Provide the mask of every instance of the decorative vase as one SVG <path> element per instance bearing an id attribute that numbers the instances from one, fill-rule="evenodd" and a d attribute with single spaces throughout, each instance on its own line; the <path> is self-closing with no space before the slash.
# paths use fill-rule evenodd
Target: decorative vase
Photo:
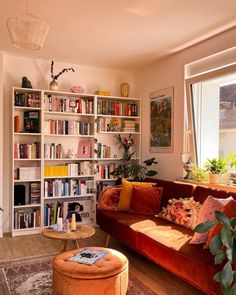
<path id="1" fill-rule="evenodd" d="M 76 218 L 75 213 L 73 213 L 71 219 L 71 231 L 75 231 L 76 229 Z"/>
<path id="2" fill-rule="evenodd" d="M 129 95 L 129 91 L 130 85 L 128 83 L 124 82 L 122 84 L 121 82 L 120 89 L 121 97 L 128 97 Z"/>
<path id="3" fill-rule="evenodd" d="M 58 89 L 58 85 L 57 81 L 53 79 L 50 83 L 49 86 L 50 90 L 55 91 L 59 90 Z"/>

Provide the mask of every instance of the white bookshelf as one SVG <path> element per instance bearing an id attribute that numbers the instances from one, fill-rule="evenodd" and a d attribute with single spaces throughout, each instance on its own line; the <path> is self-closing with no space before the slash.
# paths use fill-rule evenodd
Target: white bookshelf
<path id="1" fill-rule="evenodd" d="M 12 235 L 16 236 L 40 233 L 45 226 L 45 214 L 47 206 L 53 206 L 58 202 L 64 203 L 69 202 L 77 202 L 82 204 L 90 204 L 86 208 L 89 212 L 89 218 L 82 217 L 83 223 L 94 225 L 96 221 L 96 186 L 98 182 L 113 183 L 116 179 L 108 179 L 100 176 L 97 169 L 102 164 L 107 166 L 120 161 L 123 156 L 114 136 L 119 134 L 123 137 L 132 134 L 136 144 L 136 153 L 135 158 L 140 160 L 141 150 L 141 99 L 110 96 L 104 96 L 89 94 L 77 94 L 69 92 L 53 91 L 38 89 L 27 89 L 14 87 L 12 93 L 12 114 L 11 118 L 12 136 L 12 210 Z M 111 105 L 118 103 L 125 105 L 132 104 L 136 106 L 136 114 L 116 114 L 108 113 L 102 114 L 98 109 L 101 101 L 105 101 Z M 82 169 L 83 165 L 90 167 L 91 173 L 61 176 L 56 173 L 49 175 L 45 175 L 46 168 L 56 166 L 62 166 L 73 167 L 68 165 L 75 165 L 78 169 Z M 41 146 L 40 153 L 37 158 L 28 158 L 23 154 L 16 158 L 14 153 L 15 151 L 15 144 L 24 145 L 31 145 L 36 142 L 39 142 Z M 49 197 L 45 192 L 47 185 L 52 186 L 54 191 L 57 185 L 71 186 L 72 181 L 76 183 L 76 191 L 81 185 L 80 191 L 85 184 L 87 192 L 66 195 L 50 193 Z M 24 130 L 24 116 L 25 112 L 39 112 L 39 132 L 29 132 Z M 20 179 L 16 175 L 16 170 L 22 167 L 40 167 L 40 177 Z M 29 226 L 21 229 L 20 220 L 24 214 L 24 210 L 33 216 L 40 211 L 40 221 L 34 222 L 34 226 Z M 113 120 L 118 120 L 120 126 L 118 130 L 108 131 L 104 131 L 99 128 L 98 120 L 107 120 L 108 124 Z M 31 204 L 30 197 L 30 188 L 34 182 L 40 186 L 40 198 L 37 204 Z M 20 184 L 25 187 L 25 204 L 15 204 L 15 200 L 14 196 Z M 96 152 L 98 142 L 110 147 L 110 152 L 109 157 L 103 157 L 99 158 Z M 128 120 L 135 121 L 135 125 L 139 125 L 139 129 L 132 132 L 123 132 L 123 124 L 124 120 Z M 80 142 L 90 143 L 90 155 L 86 157 L 79 156 L 79 148 Z M 22 105 L 15 105 L 15 92 L 25 96 L 25 103 Z M 73 128 L 73 124 L 84 126 L 79 132 L 84 134 L 69 134 L 69 128 Z M 33 107 L 31 100 L 29 106 L 27 102 L 35 96 L 39 96 L 39 105 Z M 19 115 L 19 130 L 14 130 L 14 117 Z M 50 155 L 45 156 L 46 146 L 50 148 Z M 68 156 L 70 151 L 75 155 L 71 157 Z M 63 105 L 63 110 L 59 105 L 59 100 Z M 56 134 L 61 132 L 62 127 L 64 134 Z"/>

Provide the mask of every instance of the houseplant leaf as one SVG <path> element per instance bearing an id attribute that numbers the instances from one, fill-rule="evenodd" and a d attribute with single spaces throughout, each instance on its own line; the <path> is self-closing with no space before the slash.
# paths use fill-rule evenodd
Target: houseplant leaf
<path id="1" fill-rule="evenodd" d="M 230 230 L 226 225 L 222 224 L 221 235 L 221 239 L 223 244 L 228 248 L 233 246 L 233 239 L 232 234 Z"/>
<path id="2" fill-rule="evenodd" d="M 230 286 L 232 284 L 233 280 L 233 274 L 232 267 L 230 261 L 228 261 L 225 265 L 222 271 L 221 276 L 221 281 L 224 287 L 226 288 Z"/>
<path id="3" fill-rule="evenodd" d="M 223 213 L 219 211 L 216 211 L 215 214 L 217 220 L 223 224 L 227 225 L 227 226 L 231 227 L 230 219 Z"/>
<path id="4" fill-rule="evenodd" d="M 195 227 L 194 231 L 195 231 L 199 233 L 203 233 L 208 232 L 211 228 L 215 226 L 217 222 L 215 221 L 207 221 L 205 222 L 200 224 Z"/>
<path id="5" fill-rule="evenodd" d="M 213 277 L 213 280 L 220 283 L 221 281 L 221 271 L 217 272 Z"/>
<path id="6" fill-rule="evenodd" d="M 226 256 L 226 253 L 222 251 L 218 253 L 217 253 L 214 260 L 215 264 L 221 264 L 224 260 Z"/>
<path id="7" fill-rule="evenodd" d="M 146 176 L 147 176 L 151 177 L 156 175 L 157 173 L 157 172 L 153 170 L 149 170 L 146 172 Z"/>
<path id="8" fill-rule="evenodd" d="M 230 294 L 231 295 L 236 295 L 236 282 L 231 289 Z"/>
<path id="9" fill-rule="evenodd" d="M 230 222 L 232 227 L 234 227 L 236 224 L 236 216 L 231 218 L 230 217 Z"/>
<path id="10" fill-rule="evenodd" d="M 219 232 L 218 234 L 215 235 L 212 239 L 210 243 L 210 252 L 214 255 L 216 255 L 221 250 L 222 246 L 221 236 Z"/>

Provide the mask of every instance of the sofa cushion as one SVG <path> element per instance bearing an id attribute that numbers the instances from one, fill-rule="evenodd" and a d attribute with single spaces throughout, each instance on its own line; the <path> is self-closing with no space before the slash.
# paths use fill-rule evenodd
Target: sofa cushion
<path id="1" fill-rule="evenodd" d="M 100 209 L 112 210 L 116 210 L 118 206 L 119 198 L 120 198 L 121 186 L 115 186 L 113 187 L 109 187 L 104 189 L 101 193 L 99 198 L 98 207 Z"/>
<path id="2" fill-rule="evenodd" d="M 184 198 L 191 197 L 193 193 L 195 186 L 196 185 L 191 184 L 175 182 L 167 180 L 155 179 L 150 178 L 146 178 L 145 181 L 154 182 L 156 183 L 156 186 L 161 187 L 163 187 L 163 190 L 161 202 L 161 207 L 167 206 L 169 198 L 170 199 L 177 198 Z M 199 200 L 194 199 L 197 201 Z"/>
<path id="3" fill-rule="evenodd" d="M 129 211 L 135 213 L 148 214 L 146 215 L 153 214 L 157 214 L 160 210 L 161 197 L 163 188 L 153 187 L 147 187 L 133 186 L 132 195 L 132 197 Z"/>
<path id="4" fill-rule="evenodd" d="M 147 182 L 130 182 L 125 179 L 122 179 L 122 187 L 120 195 L 120 197 L 118 205 L 118 210 L 123 211 L 128 211 L 128 209 L 129 209 L 132 196 L 132 191 L 134 184 L 135 186 L 152 187 L 153 185 L 154 184 Z"/>
<path id="5" fill-rule="evenodd" d="M 226 204 L 221 211 L 230 218 L 236 216 L 236 201 L 234 200 L 232 200 Z M 208 233 L 207 241 L 205 245 L 204 244 L 204 248 L 209 248 L 210 246 L 211 239 L 218 233 L 221 231 L 221 223 L 217 223 Z"/>
<path id="6" fill-rule="evenodd" d="M 159 217 L 164 218 L 170 221 L 192 229 L 195 227 L 201 205 L 198 201 L 197 203 L 192 197 L 190 198 L 185 198 L 173 199 L 169 200 L 169 204 L 165 207 L 162 210 L 158 215 Z"/>
<path id="7" fill-rule="evenodd" d="M 215 211 L 221 211 L 222 208 L 231 200 L 234 198 L 230 197 L 225 199 L 221 199 L 213 198 L 212 196 L 208 196 L 204 203 L 203 203 L 198 216 L 197 222 L 196 226 L 207 221 L 215 220 Z M 195 232 L 190 244 L 202 244 L 206 242 L 208 233 L 199 233 Z"/>

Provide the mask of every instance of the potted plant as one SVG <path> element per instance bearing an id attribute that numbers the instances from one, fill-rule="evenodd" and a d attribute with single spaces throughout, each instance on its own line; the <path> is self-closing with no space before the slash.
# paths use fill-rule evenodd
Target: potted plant
<path id="1" fill-rule="evenodd" d="M 144 161 L 143 162 L 144 165 L 139 164 L 139 161 L 136 159 L 132 159 L 132 157 L 135 153 L 135 151 L 130 151 L 130 149 L 135 143 L 134 139 L 132 138 L 131 133 L 128 138 L 122 138 L 119 134 L 114 136 L 117 139 L 118 143 L 123 150 L 123 156 L 118 165 L 112 173 L 112 175 L 113 175 L 119 178 L 117 182 L 118 185 L 121 181 L 121 177 L 127 178 L 131 178 L 138 181 L 143 181 L 146 176 L 152 177 L 150 176 L 154 176 L 158 173 L 157 172 L 147 168 L 149 167 L 153 164 L 159 163 L 155 161 L 155 158 L 148 159 Z"/>
<path id="2" fill-rule="evenodd" d="M 194 165 L 191 170 L 191 175 L 193 180 L 202 182 L 201 181 L 205 182 L 209 180 L 207 171 L 204 169 L 198 166 L 199 165 Z"/>
<path id="3" fill-rule="evenodd" d="M 230 176 L 228 172 L 230 168 L 235 167 L 236 167 L 236 154 L 235 154 L 231 151 L 229 151 L 229 156 L 225 158 L 221 157 L 218 158 L 208 159 L 204 165 L 205 169 L 209 172 L 209 181 L 212 183 L 217 183 L 228 184 L 229 180 L 230 180 Z"/>
<path id="4" fill-rule="evenodd" d="M 215 264 L 224 264 L 221 271 L 217 272 L 212 279 L 221 284 L 222 291 L 224 295 L 232 295 L 236 294 L 236 272 L 233 270 L 232 265 L 236 260 L 236 232 L 235 228 L 236 224 L 236 216 L 229 219 L 223 212 L 215 211 L 216 221 L 208 221 L 204 223 L 198 225 L 194 230 L 199 233 L 209 232 L 208 231 L 217 224 L 221 224 L 221 229 L 212 239 L 210 243 L 210 251 L 215 257 Z"/>

